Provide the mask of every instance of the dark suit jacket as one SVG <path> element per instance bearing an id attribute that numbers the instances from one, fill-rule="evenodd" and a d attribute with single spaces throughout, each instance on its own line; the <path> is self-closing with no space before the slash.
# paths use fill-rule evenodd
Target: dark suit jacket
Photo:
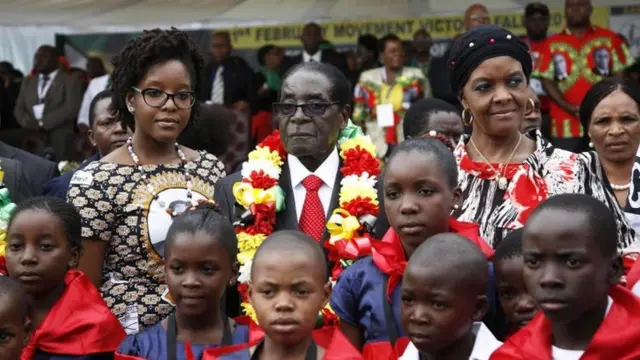
<path id="1" fill-rule="evenodd" d="M 286 163 L 282 170 L 279 184 L 285 193 L 285 210 L 276 214 L 276 220 L 275 231 L 282 230 L 299 230 L 294 196 L 291 184 L 290 171 Z M 240 205 L 236 205 L 235 199 L 232 192 L 232 188 L 234 184 L 241 181 L 241 172 L 236 172 L 227 176 L 217 183 L 215 187 L 214 196 L 215 202 L 221 207 L 222 211 L 232 222 L 238 219 L 239 215 L 244 211 Z M 240 299 L 236 288 L 227 288 L 226 294 L 225 313 L 229 316 L 236 316 L 240 314 L 239 309 Z M 381 238 L 389 228 L 389 224 L 383 211 L 381 211 L 375 226 L 374 233 L 374 237 Z M 343 178 L 342 173 L 338 171 L 336 178 L 330 205 L 329 215 L 337 208 L 340 188 L 340 182 Z M 381 182 L 378 182 L 378 194 L 379 198 L 383 195 Z M 328 231 L 325 229 L 323 236 L 324 241 L 328 238 Z M 330 272 L 332 264 L 328 264 Z"/>
<path id="2" fill-rule="evenodd" d="M 73 129 L 75 124 L 82 100 L 83 90 L 84 85 L 73 77 L 58 70 L 58 72 L 50 86 L 44 98 L 44 110 L 42 120 L 44 130 L 51 130 L 59 128 L 68 128 Z M 15 107 L 14 112 L 16 120 L 22 127 L 35 130 L 39 129 L 39 125 L 34 116 L 32 106 L 39 103 L 38 94 L 38 76 L 31 76 L 24 79 L 21 88 Z"/>
<path id="3" fill-rule="evenodd" d="M 244 59 L 235 56 L 231 56 L 223 62 L 223 70 L 222 74 L 224 81 L 224 105 L 231 105 L 239 101 L 246 101 L 250 103 L 253 99 L 253 93 L 252 79 L 254 75 L 253 69 L 248 65 Z M 217 70 L 219 65 L 210 62 L 206 64 L 202 72 L 202 84 L 200 93 L 198 95 L 198 100 L 204 102 L 211 99 L 211 93 Z"/>
<path id="4" fill-rule="evenodd" d="M 29 186 L 30 193 L 34 195 L 38 195 L 42 194 L 42 186 L 51 179 L 59 175 L 59 172 L 55 163 L 27 152 L 0 142 L 0 157 L 3 157 L 16 160 L 20 162 Z"/>
<path id="5" fill-rule="evenodd" d="M 345 56 L 338 52 L 332 49 L 323 49 L 321 55 L 321 62 L 330 64 L 338 68 L 345 76 L 349 77 L 349 72 L 347 62 Z M 291 57 L 284 63 L 289 65 L 291 67 L 302 62 L 303 62 L 303 57 L 302 53 L 297 56 Z"/>
<path id="6" fill-rule="evenodd" d="M 2 157 L 0 157 L 0 165 L 4 174 L 2 182 L 9 192 L 10 198 L 13 202 L 17 204 L 35 195 L 32 193 L 22 165 L 18 160 Z"/>
<path id="7" fill-rule="evenodd" d="M 69 186 L 71 180 L 75 172 L 82 169 L 92 162 L 100 160 L 100 155 L 101 154 L 97 153 L 92 156 L 83 162 L 76 170 L 67 172 L 61 175 L 50 180 L 44 185 L 42 194 L 47 196 L 51 196 L 60 198 L 66 200 L 66 196 Z"/>

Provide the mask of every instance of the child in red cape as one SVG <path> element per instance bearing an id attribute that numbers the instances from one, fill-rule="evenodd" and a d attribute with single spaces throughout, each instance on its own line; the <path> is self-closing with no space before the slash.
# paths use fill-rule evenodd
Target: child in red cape
<path id="1" fill-rule="evenodd" d="M 491 360 L 552 360 L 578 359 L 585 360 L 608 359 L 625 360 L 640 359 L 640 299 L 617 284 L 622 273 L 622 262 L 617 250 L 617 229 L 614 217 L 606 205 L 588 195 L 564 194 L 551 197 L 537 207 L 526 222 L 523 237 L 524 279 L 528 289 L 541 310 L 530 323 L 509 338 L 500 349 L 495 352 Z"/>
<path id="2" fill-rule="evenodd" d="M 492 250 L 479 236 L 479 227 L 474 224 L 460 222 L 450 217 L 450 212 L 460 204 L 461 192 L 457 185 L 457 167 L 454 156 L 448 148 L 438 140 L 419 138 L 404 141 L 395 148 L 389 158 L 384 174 L 384 208 L 391 227 L 381 241 L 372 241 L 372 256 L 358 260 L 341 274 L 331 295 L 331 307 L 340 318 L 340 329 L 356 348 L 362 349 L 364 357 L 378 360 L 395 359 L 403 352 L 408 340 L 400 324 L 400 311 L 401 297 L 400 284 L 408 259 L 416 248 L 428 238 L 439 233 L 454 232 L 474 243 L 489 257 L 493 254 Z M 493 287 L 487 291 L 493 294 Z"/>
<path id="3" fill-rule="evenodd" d="M 98 291 L 84 273 L 72 269 L 77 266 L 82 247 L 81 228 L 81 218 L 73 206 L 58 198 L 48 197 L 36 197 L 25 201 L 19 205 L 9 221 L 6 254 L 7 269 L 10 276 L 22 284 L 29 298 L 31 306 L 29 317 L 32 331 L 31 336 L 22 354 L 21 360 L 42 359 L 73 359 L 78 360 L 101 359 L 112 357 L 118 345 L 125 338 L 125 333 L 117 319 L 107 307 Z"/>
<path id="4" fill-rule="evenodd" d="M 256 346 L 249 345 L 230 353 L 221 348 L 208 350 L 202 360 L 226 360 L 285 359 L 305 360 L 309 359 L 336 360 L 362 360 L 362 356 L 340 332 L 337 328 L 327 328 L 314 332 L 318 313 L 327 304 L 331 290 L 326 263 L 322 249 L 314 239 L 299 231 L 278 231 L 267 237 L 257 250 L 253 260 L 248 291 L 249 300 L 254 308 L 258 322 L 264 330 L 264 339 Z"/>
<path id="5" fill-rule="evenodd" d="M 174 314 L 140 333 L 128 336 L 118 349 L 119 355 L 135 356 L 147 359 L 166 359 L 185 360 L 200 359 L 206 348 L 242 344 L 249 342 L 249 326 L 233 319 L 229 319 L 221 310 L 221 299 L 227 287 L 234 284 L 238 273 L 237 261 L 238 241 L 232 225 L 212 202 L 203 201 L 175 218 L 167 233 L 165 244 L 165 270 L 167 285 L 170 296 L 176 307 Z"/>
<path id="6" fill-rule="evenodd" d="M 489 305 L 486 290 L 489 284 L 488 263 L 486 257 L 476 246 L 460 235 L 451 233 L 441 233 L 433 236 L 417 248 L 409 260 L 402 282 L 402 306 L 401 310 L 403 327 L 412 341 L 399 360 L 418 360 L 425 359 L 434 360 L 455 359 L 488 360 L 491 354 L 502 344 L 481 321 L 487 312 Z"/>

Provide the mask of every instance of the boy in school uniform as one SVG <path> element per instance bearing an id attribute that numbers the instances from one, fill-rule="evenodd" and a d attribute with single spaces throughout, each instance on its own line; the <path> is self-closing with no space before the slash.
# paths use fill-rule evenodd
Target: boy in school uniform
<path id="1" fill-rule="evenodd" d="M 400 360 L 428 360 L 451 359 L 488 360 L 490 356 L 501 344 L 481 321 L 489 307 L 486 291 L 489 281 L 489 276 L 486 270 L 488 266 L 487 258 L 480 249 L 462 236 L 452 233 L 442 233 L 432 236 L 419 246 L 409 260 L 402 282 L 402 299 L 401 314 L 403 326 L 411 341 Z"/>
<path id="2" fill-rule="evenodd" d="M 622 271 L 622 262 L 617 250 L 617 231 L 615 219 L 607 206 L 590 196 L 578 194 L 563 194 L 549 198 L 534 210 L 525 224 L 523 238 L 524 280 L 528 290 L 541 310 L 529 324 L 509 338 L 493 355 L 490 360 L 524 359 L 529 360 L 583 360 L 612 359 L 621 360 L 640 359 L 640 299 L 618 284 Z"/>

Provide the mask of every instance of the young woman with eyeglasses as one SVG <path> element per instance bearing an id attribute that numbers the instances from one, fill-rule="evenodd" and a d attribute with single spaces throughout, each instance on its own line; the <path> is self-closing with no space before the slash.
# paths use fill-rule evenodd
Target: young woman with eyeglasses
<path id="1" fill-rule="evenodd" d="M 79 266 L 101 290 L 104 299 L 130 335 L 158 322 L 172 312 L 174 305 L 167 292 L 163 262 L 165 237 L 178 208 L 171 205 L 178 203 L 191 204 L 199 200 L 212 199 L 216 182 L 225 175 L 223 164 L 214 156 L 203 151 L 198 152 L 177 144 L 176 139 L 194 117 L 197 110 L 195 95 L 198 91 L 198 79 L 203 66 L 203 60 L 192 40 L 183 31 L 154 29 L 131 41 L 114 59 L 115 69 L 112 76 L 113 108 L 125 128 L 129 128 L 134 132 L 126 144 L 74 175 L 67 194 L 68 200 L 76 206 L 83 219 L 82 235 L 84 242 L 84 250 Z"/>

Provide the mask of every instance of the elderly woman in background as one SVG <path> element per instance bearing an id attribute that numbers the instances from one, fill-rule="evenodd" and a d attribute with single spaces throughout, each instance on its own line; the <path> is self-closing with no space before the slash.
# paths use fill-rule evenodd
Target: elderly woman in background
<path id="1" fill-rule="evenodd" d="M 592 150 L 580 155 L 589 165 L 594 182 L 599 181 L 603 184 L 606 192 L 593 194 L 619 213 L 624 212 L 622 227 L 621 235 L 626 237 L 628 244 L 632 242 L 636 233 L 640 230 L 640 201 L 638 193 L 640 189 L 640 159 L 636 156 L 640 143 L 640 86 L 632 83 L 613 78 L 609 78 L 596 83 L 585 96 L 580 107 L 580 120 L 588 136 L 584 141 L 590 141 L 589 146 Z"/>

